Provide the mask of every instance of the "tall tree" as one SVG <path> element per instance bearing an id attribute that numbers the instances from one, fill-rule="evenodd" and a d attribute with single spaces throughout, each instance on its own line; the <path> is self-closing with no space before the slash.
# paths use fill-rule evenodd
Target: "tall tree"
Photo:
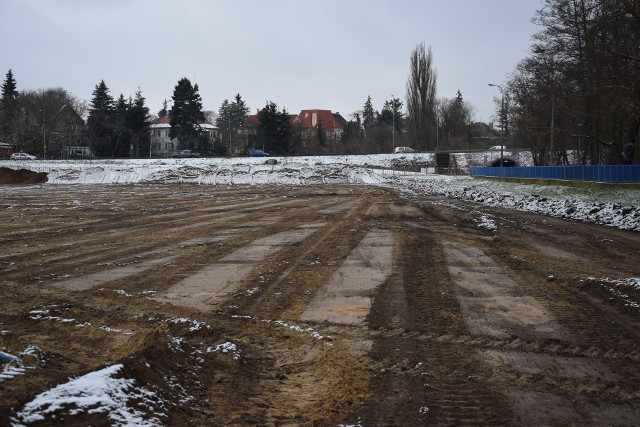
<path id="1" fill-rule="evenodd" d="M 245 146 L 244 145 L 240 131 L 248 116 L 249 108 L 246 103 L 242 98 L 240 94 L 236 94 L 234 100 L 230 106 L 230 120 L 232 128 L 232 154 L 244 151 L 240 148 Z"/>
<path id="2" fill-rule="evenodd" d="M 362 114 L 362 124 L 366 135 L 367 130 L 372 128 L 375 126 L 377 113 L 373 106 L 372 101 L 370 96 L 368 96 L 366 101 L 363 107 Z"/>
<path id="3" fill-rule="evenodd" d="M 402 111 L 403 105 L 402 101 L 398 98 L 393 97 L 389 100 L 385 101 L 384 105 L 378 116 L 378 124 L 385 124 L 395 127 L 394 131 L 398 133 L 402 132 L 404 125 L 404 112 Z"/>
<path id="4" fill-rule="evenodd" d="M 218 114 L 216 120 L 216 125 L 221 133 L 221 140 L 226 142 L 227 147 L 229 151 L 232 151 L 232 144 L 233 146 L 232 136 L 233 130 L 232 132 L 231 115 L 232 117 L 231 107 L 228 99 L 224 99 L 220 107 L 219 106 Z"/>
<path id="5" fill-rule="evenodd" d="M 409 131 L 415 142 L 415 146 L 422 149 L 430 149 L 434 147 L 436 120 L 436 97 L 437 93 L 436 78 L 431 47 L 427 49 L 422 41 L 412 52 L 410 58 L 410 72 L 407 84 L 407 110 L 410 122 Z"/>
<path id="6" fill-rule="evenodd" d="M 10 68 L 2 85 L 2 93 L 0 113 L 0 137 L 10 142 L 15 142 L 14 131 L 18 114 L 18 96 L 17 85 L 11 69 Z"/>
<path id="7" fill-rule="evenodd" d="M 82 139 L 85 126 L 82 116 L 86 110 L 85 102 L 78 99 L 61 87 L 44 89 L 21 91 L 17 100 L 20 108 L 14 124 L 13 132 L 16 137 L 16 144 L 19 149 L 35 154 L 44 154 L 46 148 L 47 158 L 57 158 L 63 156 L 65 147 L 83 145 Z"/>
<path id="8" fill-rule="evenodd" d="M 344 154 L 360 154 L 362 148 L 363 132 L 361 120 L 359 112 L 355 112 L 352 116 L 352 120 L 348 121 L 341 135 L 341 141 Z"/>
<path id="9" fill-rule="evenodd" d="M 519 63 L 508 84 L 508 92 L 511 96 L 510 115 L 519 135 L 526 139 L 537 154 L 537 159 L 541 164 L 576 163 L 612 163 L 640 161 L 638 130 L 640 126 L 640 56 L 637 48 L 640 43 L 640 8 L 637 1 L 619 0 L 545 0 L 542 7 L 536 14 L 534 22 L 543 28 L 535 35 L 530 55 Z M 575 154 L 574 159 L 568 157 L 569 150 Z"/>
<path id="10" fill-rule="evenodd" d="M 163 105 L 162 109 L 158 112 L 158 118 L 160 118 L 165 117 L 168 113 L 168 109 L 167 111 L 168 105 L 168 103 L 166 99 L 165 98 L 162 105 Z"/>
<path id="11" fill-rule="evenodd" d="M 136 157 L 143 157 L 150 156 L 151 143 L 150 132 L 150 126 L 151 122 L 148 108 L 145 103 L 145 99 L 142 95 L 140 88 L 138 88 L 130 105 L 128 115 L 128 128 L 130 129 L 132 137 L 133 155 Z"/>
<path id="12" fill-rule="evenodd" d="M 273 154 L 284 155 L 290 154 L 292 150 L 291 144 L 292 140 L 292 131 L 288 113 L 284 108 L 281 112 L 275 103 L 268 101 L 265 107 L 257 113 L 259 122 L 258 131 L 258 141 L 262 146 L 266 150 Z"/>
<path id="13" fill-rule="evenodd" d="M 90 147 L 97 156 L 102 156 L 113 157 L 114 155 L 112 143 L 114 138 L 113 125 L 114 101 L 104 80 L 102 80 L 96 86 L 92 94 L 87 124 Z"/>
<path id="14" fill-rule="evenodd" d="M 123 158 L 131 156 L 130 148 L 132 137 L 132 132 L 129 126 L 129 113 L 131 106 L 131 99 L 127 100 L 122 93 L 120 95 L 115 103 L 112 119 L 113 134 L 111 152 L 111 156 Z"/>
<path id="15" fill-rule="evenodd" d="M 170 114 L 171 115 L 169 137 L 178 139 L 178 149 L 192 149 L 197 148 L 201 131 L 201 125 L 205 120 L 205 116 L 203 111 L 202 100 L 199 94 L 199 89 L 197 84 L 193 85 L 187 78 L 182 78 L 178 82 L 174 89 L 174 93 L 172 97 L 173 103 Z"/>
<path id="16" fill-rule="evenodd" d="M 469 145 L 469 126 L 471 121 L 472 107 L 465 102 L 460 91 L 458 90 L 455 97 L 451 99 L 445 98 L 440 99 L 438 103 L 438 118 L 439 126 L 438 131 L 439 139 L 446 143 L 449 148 L 462 148 Z"/>

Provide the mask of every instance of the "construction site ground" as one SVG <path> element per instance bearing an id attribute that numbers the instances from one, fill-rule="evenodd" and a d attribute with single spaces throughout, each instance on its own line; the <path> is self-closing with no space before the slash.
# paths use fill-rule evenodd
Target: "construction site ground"
<path id="1" fill-rule="evenodd" d="M 31 358 L 23 356 L 24 372 L 0 381 L 0 425 L 20 424 L 20 410 L 45 390 L 108 366 L 122 364 L 120 375 L 153 392 L 155 405 L 127 402 L 163 425 L 619 425 L 638 425 L 640 411 L 640 290 L 620 280 L 640 277 L 640 233 L 428 196 L 405 197 L 374 186 L 302 186 L 94 185 L 33 185 L 3 186 L 0 205 L 0 351 L 16 356 L 31 348 Z M 32 425 L 110 425 L 108 414 L 60 407 Z"/>

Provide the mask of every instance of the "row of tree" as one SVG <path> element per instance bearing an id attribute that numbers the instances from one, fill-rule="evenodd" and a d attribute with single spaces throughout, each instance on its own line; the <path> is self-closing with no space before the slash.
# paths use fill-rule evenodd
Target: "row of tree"
<path id="1" fill-rule="evenodd" d="M 463 136 L 463 128 L 471 119 L 471 107 L 464 102 L 460 93 L 452 100 L 435 98 L 435 78 L 431 50 L 426 51 L 423 42 L 412 52 L 410 80 L 407 84 L 408 116 L 403 112 L 403 102 L 395 97 L 385 101 L 381 111 L 375 110 L 369 96 L 362 109 L 352 113 L 350 121 L 346 122 L 340 137 L 324 128 L 322 121 L 312 130 L 292 126 L 289 114 L 270 101 L 259 111 L 257 133 L 249 132 L 245 126 L 249 110 L 239 93 L 232 101 L 224 100 L 217 113 L 204 112 L 198 85 L 183 77 L 175 86 L 170 111 L 166 100 L 158 114 L 159 118 L 169 114 L 171 118 L 169 136 L 177 141 L 177 149 L 191 149 L 206 155 L 222 155 L 243 153 L 248 147 L 259 147 L 276 154 L 353 154 L 390 152 L 394 146 L 409 145 L 419 149 L 437 149 L 438 134 L 452 148 L 451 140 Z M 88 106 L 60 88 L 41 91 L 18 93 L 13 75 L 10 69 L 2 87 L 2 102 L 0 106 L 0 140 L 14 144 L 20 149 L 50 157 L 64 157 L 64 147 L 76 145 L 90 147 L 93 154 L 99 157 L 146 157 L 153 155 L 154 147 L 150 127 L 152 117 L 139 88 L 133 97 L 125 98 L 122 94 L 115 100 L 106 84 L 103 80 L 96 85 Z M 201 130 L 206 118 L 215 123 L 218 129 L 217 136 Z M 86 126 L 82 126 L 82 117 L 88 112 Z M 70 116 L 74 119 L 68 123 L 61 120 Z M 66 114 L 59 114 L 66 109 Z"/>
<path id="2" fill-rule="evenodd" d="M 110 94 L 106 84 L 103 79 L 95 88 L 92 95 L 87 123 L 87 141 L 94 154 L 99 157 L 148 157 L 151 149 L 150 144 L 150 125 L 149 110 L 145 104 L 145 100 L 139 88 L 136 92 L 134 98 L 125 99 L 122 93 L 116 101 Z"/>
<path id="3" fill-rule="evenodd" d="M 81 101 L 62 88 L 18 91 L 16 81 L 10 69 L 2 85 L 2 96 L 0 100 L 0 141 L 14 146 L 19 149 L 42 155 L 57 156 L 63 152 L 63 147 L 67 146 L 73 141 L 77 141 L 84 129 L 84 122 L 81 117 L 85 110 L 85 103 Z"/>
<path id="4" fill-rule="evenodd" d="M 640 3 L 636 0 L 545 0 L 533 20 L 543 28 L 535 37 L 529 55 L 521 61 L 505 83 L 498 86 L 500 93 L 495 99 L 500 130 L 508 144 L 531 147 L 536 164 L 640 163 Z M 239 153 L 248 146 L 258 146 L 276 154 L 348 154 L 390 152 L 394 146 L 407 145 L 420 150 L 476 148 L 471 142 L 472 109 L 459 92 L 452 98 L 437 98 L 437 78 L 431 48 L 420 42 L 411 53 L 408 79 L 406 85 L 406 109 L 400 99 L 392 96 L 378 113 L 369 96 L 361 109 L 351 115 L 339 137 L 325 131 L 323 122 L 311 131 L 292 126 L 288 112 L 269 101 L 260 112 L 257 132 L 254 136 L 244 127 L 249 109 L 239 95 L 232 101 L 225 100 L 219 108 L 215 122 L 220 132 L 218 139 L 212 139 L 201 131 L 200 125 L 206 116 L 197 87 L 187 79 L 180 80 L 174 91 L 172 109 L 168 112 L 166 102 L 160 114 L 171 113 L 171 136 L 177 139 L 179 148 L 193 148 L 205 154 Z M 20 145 L 36 153 L 57 154 L 68 139 L 78 136 L 78 128 L 60 126 L 60 122 L 84 115 L 85 105 L 60 88 L 19 93 L 10 70 L 2 87 L 2 101 L 0 105 L 0 140 Z M 150 115 L 139 90 L 133 98 L 113 100 L 102 81 L 93 93 L 84 137 L 98 156 L 142 156 L 151 150 L 148 128 Z"/>
<path id="5" fill-rule="evenodd" d="M 640 3 L 636 0 L 545 0 L 543 8 L 537 12 L 533 21 L 544 29 L 534 36 L 530 54 L 520 62 L 506 84 L 501 85 L 502 94 L 496 100 L 500 121 L 508 137 L 523 139 L 532 150 L 536 164 L 615 164 L 640 162 L 640 153 L 638 137 L 640 124 Z"/>

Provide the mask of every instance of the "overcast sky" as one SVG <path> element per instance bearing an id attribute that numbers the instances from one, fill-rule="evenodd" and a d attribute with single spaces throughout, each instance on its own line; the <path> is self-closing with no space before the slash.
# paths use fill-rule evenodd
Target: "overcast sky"
<path id="1" fill-rule="evenodd" d="M 541 0 L 338 0 L 298 1 L 268 0 L 0 0 L 0 73 L 3 82 L 8 69 L 12 69 L 19 90 L 62 87 L 80 99 L 89 100 L 96 85 L 103 79 L 114 97 L 133 95 L 139 86 L 152 113 L 160 111 L 164 98 L 170 102 L 174 87 L 183 76 L 198 84 L 205 109 L 217 111 L 222 101 L 240 93 L 254 113 L 269 100 L 293 113 L 306 109 L 331 109 L 349 119 L 353 111 L 360 110 L 369 94 L 377 111 L 393 95 L 405 102 L 410 53 L 420 41 L 431 47 L 437 74 L 438 97 L 453 98 L 459 89 L 465 100 L 474 106 L 476 120 L 489 121 L 494 114 L 492 98 L 499 93 L 487 83 L 502 84 L 529 50 L 532 35 L 541 29 L 530 22 L 542 5 Z"/>

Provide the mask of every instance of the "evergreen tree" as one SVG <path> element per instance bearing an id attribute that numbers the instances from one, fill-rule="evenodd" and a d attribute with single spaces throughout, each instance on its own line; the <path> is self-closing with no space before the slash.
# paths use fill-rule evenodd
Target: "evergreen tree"
<path id="1" fill-rule="evenodd" d="M 168 108 L 168 103 L 166 99 L 165 99 L 163 103 L 163 107 L 158 113 L 158 118 L 160 118 L 165 117 L 168 113 L 167 106 Z"/>
<path id="2" fill-rule="evenodd" d="M 362 111 L 362 123 L 366 135 L 366 131 L 374 127 L 376 122 L 376 118 L 377 112 L 374 110 L 370 96 L 368 96 Z"/>
<path id="3" fill-rule="evenodd" d="M 231 138 L 232 133 L 231 126 L 231 110 L 229 102 L 226 98 L 220 106 L 218 111 L 218 115 L 216 119 L 216 125 L 221 133 L 221 144 L 225 141 L 228 148 L 232 146 L 232 142 Z"/>
<path id="4" fill-rule="evenodd" d="M 232 154 L 241 151 L 240 147 L 242 142 L 239 131 L 246 119 L 249 109 L 246 105 L 245 101 L 241 98 L 240 94 L 237 94 L 231 103 L 225 98 L 218 111 L 218 116 L 215 123 L 222 133 L 222 141 L 227 143 L 227 146 Z"/>
<path id="5" fill-rule="evenodd" d="M 169 137 L 178 139 L 178 149 L 192 149 L 198 145 L 198 140 L 201 130 L 200 124 L 205 121 L 205 117 L 202 105 L 202 100 L 199 94 L 199 89 L 197 84 L 193 85 L 187 78 L 182 78 L 177 84 L 174 89 L 174 93 L 172 97 L 173 103 L 170 114 L 171 115 Z"/>
<path id="6" fill-rule="evenodd" d="M 18 94 L 16 82 L 13 76 L 11 68 L 7 73 L 4 83 L 2 85 L 2 95 L 0 113 L 0 137 L 14 143 L 15 138 L 13 134 L 14 122 L 17 118 L 18 106 Z"/>
<path id="7" fill-rule="evenodd" d="M 322 121 L 321 118 L 318 122 L 316 132 L 316 136 L 318 143 L 320 147 L 326 147 L 327 143 L 327 138 L 325 130 L 324 130 Z"/>
<path id="8" fill-rule="evenodd" d="M 145 99 L 142 95 L 140 88 L 137 89 L 132 103 L 131 101 L 128 116 L 128 126 L 132 135 L 133 153 L 135 157 L 145 157 L 150 154 L 150 146 L 151 142 L 150 133 L 150 127 L 151 123 L 149 113 L 149 109 L 145 104 Z"/>
<path id="9" fill-rule="evenodd" d="M 399 133 L 402 131 L 404 124 L 404 114 L 402 111 L 403 104 L 399 98 L 392 97 L 391 100 L 385 101 L 383 108 L 378 116 L 378 124 L 386 124 L 390 126 L 395 126 L 395 132 Z"/>
<path id="10" fill-rule="evenodd" d="M 289 121 L 289 116 L 285 108 L 281 112 L 275 103 L 269 101 L 263 109 L 258 114 L 259 123 L 258 130 L 258 142 L 262 144 L 263 148 L 271 153 L 283 155 L 290 154 L 291 151 L 292 133 L 291 125 Z"/>
<path id="11" fill-rule="evenodd" d="M 126 100 L 123 94 L 121 94 L 116 102 L 113 114 L 113 122 L 112 157 L 130 157 L 129 148 L 131 143 L 132 135 L 131 129 L 129 127 L 128 116 L 131 105 L 131 100 Z"/>
<path id="12" fill-rule="evenodd" d="M 359 154 L 361 149 L 363 135 L 362 122 L 361 124 L 360 114 L 357 112 L 353 114 L 353 119 L 348 122 L 342 133 L 341 138 L 344 154 Z"/>
<path id="13" fill-rule="evenodd" d="M 17 85 L 11 69 L 7 73 L 4 83 L 2 85 L 2 106 L 6 111 L 15 110 L 17 107 L 17 102 L 18 96 Z"/>
<path id="14" fill-rule="evenodd" d="M 92 99 L 90 103 L 90 109 L 87 123 L 90 145 L 96 156 L 114 156 L 112 141 L 114 137 L 113 128 L 114 101 L 104 80 L 102 80 L 95 88 L 92 94 Z"/>

